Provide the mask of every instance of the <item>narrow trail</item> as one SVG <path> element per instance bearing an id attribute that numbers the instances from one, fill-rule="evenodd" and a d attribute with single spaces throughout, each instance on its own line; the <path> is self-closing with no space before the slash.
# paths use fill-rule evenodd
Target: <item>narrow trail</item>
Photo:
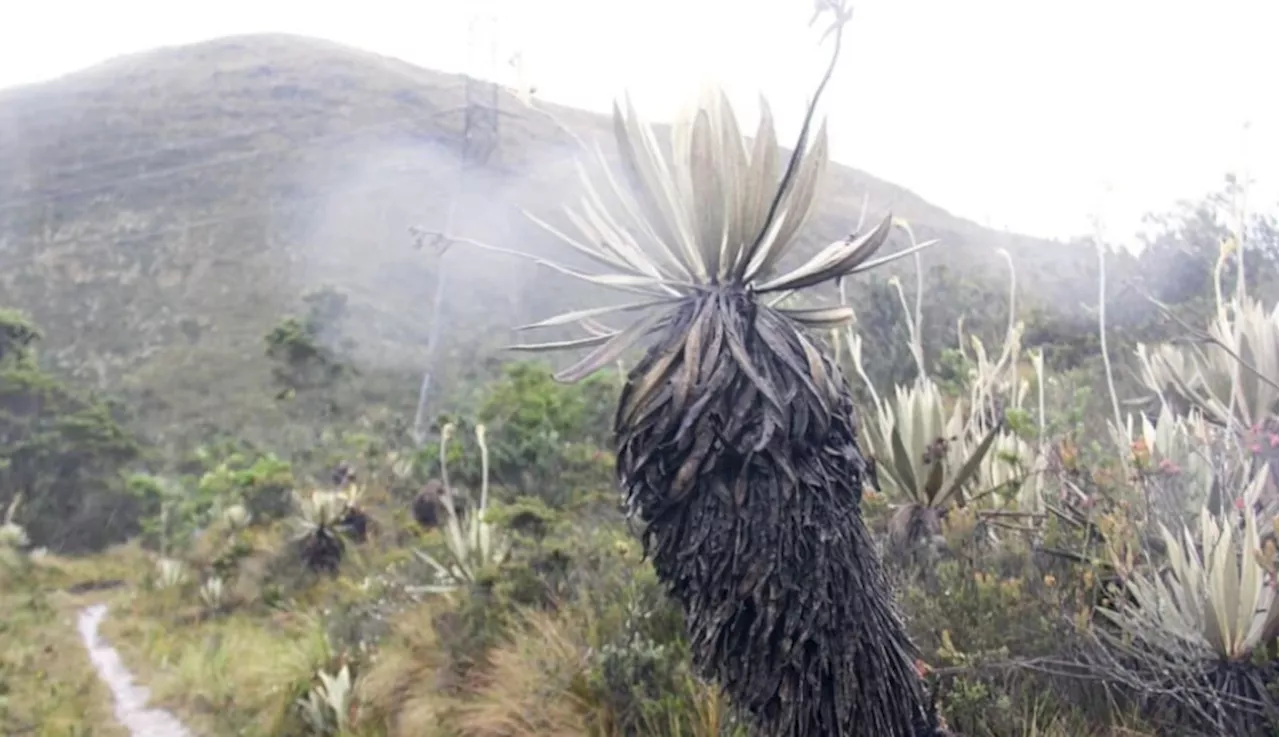
<path id="1" fill-rule="evenodd" d="M 168 711 L 146 708 L 149 693 L 146 688 L 135 685 L 132 677 L 114 648 L 107 644 L 99 635 L 99 627 L 107 613 L 107 606 L 102 603 L 82 609 L 78 619 L 78 628 L 84 645 L 100 677 L 108 686 L 112 693 L 116 718 L 130 733 L 132 737 L 195 737 Z"/>

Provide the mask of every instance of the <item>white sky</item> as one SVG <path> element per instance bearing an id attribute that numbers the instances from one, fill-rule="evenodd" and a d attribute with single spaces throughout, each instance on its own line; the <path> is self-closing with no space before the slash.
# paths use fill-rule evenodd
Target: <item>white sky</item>
<path id="1" fill-rule="evenodd" d="M 826 100 L 834 158 L 901 185 L 954 213 L 997 227 L 1056 238 L 1086 233 L 1094 213 L 1101 213 L 1109 238 L 1124 239 L 1136 230 L 1141 213 L 1206 193 L 1246 160 L 1256 183 L 1251 195 L 1254 206 L 1272 208 L 1280 197 L 1280 111 L 1275 90 L 1274 38 L 1280 23 L 1280 2 L 1266 0 L 854 0 L 855 15 L 846 52 Z M 724 84 L 733 98 L 752 105 L 758 91 L 769 97 L 783 135 L 790 138 L 827 53 L 813 46 L 818 34 L 806 27 L 812 5 L 804 0 L 378 0 L 319 2 L 248 0 L 190 3 L 168 0 L 9 0 L 0 11 L 0 87 L 47 79 L 123 53 L 241 33 L 285 32 L 322 37 L 436 69 L 486 71 L 514 85 L 510 56 L 519 50 L 540 98 L 602 111 L 627 87 L 644 114 L 667 118 L 709 76 Z M 497 64 L 471 56 L 469 22 L 476 12 L 497 16 Z"/>

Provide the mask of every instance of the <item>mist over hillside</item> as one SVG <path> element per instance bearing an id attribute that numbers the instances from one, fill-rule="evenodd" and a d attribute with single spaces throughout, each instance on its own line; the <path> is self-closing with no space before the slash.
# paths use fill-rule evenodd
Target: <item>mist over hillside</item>
<path id="1" fill-rule="evenodd" d="M 594 114 L 542 105 L 535 111 L 501 92 L 499 153 L 487 167 L 462 175 L 463 80 L 324 41 L 281 35 L 235 37 L 119 58 L 55 81 L 0 92 L 0 302 L 26 310 L 46 331 L 43 361 L 92 385 L 141 397 L 147 423 L 161 428 L 198 421 L 220 425 L 261 423 L 269 373 L 263 354 L 263 335 L 309 291 L 329 284 L 348 295 L 359 365 L 398 376 L 405 402 L 412 402 L 413 378 L 423 364 L 439 255 L 413 248 L 408 228 L 416 225 L 532 253 L 565 253 L 521 213 L 522 209 L 559 223 L 558 207 L 577 198 L 574 134 L 609 149 L 610 121 Z M 1006 249 L 1016 266 L 1022 306 L 1078 318 L 1097 286 L 1093 249 L 994 231 L 952 216 L 902 188 L 837 164 L 829 169 L 818 213 L 808 225 L 803 252 L 849 233 L 866 196 L 871 217 L 890 211 L 911 223 L 920 239 L 942 240 L 923 260 L 926 271 L 972 280 L 975 289 L 1002 295 L 1008 275 L 996 249 Z M 445 383 L 495 358 L 515 325 L 586 301 L 582 286 L 528 263 L 461 245 L 448 249 L 442 354 Z M 975 321 L 1003 321 L 1001 305 Z"/>

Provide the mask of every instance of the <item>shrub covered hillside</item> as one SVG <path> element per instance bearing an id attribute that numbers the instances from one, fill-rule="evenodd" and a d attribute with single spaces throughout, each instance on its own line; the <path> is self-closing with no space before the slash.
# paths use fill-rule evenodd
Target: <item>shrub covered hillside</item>
<path id="1" fill-rule="evenodd" d="M 209 444 L 171 463 L 151 457 L 112 419 L 107 407 L 40 372 L 34 360 L 38 331 L 15 313 L 5 313 L 0 478 L 8 511 L 3 528 L 4 648 L 0 650 L 0 720 L 9 735 L 41 723 L 90 725 L 106 709 L 60 613 L 90 598 L 111 605 L 104 632 L 157 700 L 205 735 L 748 735 L 748 719 L 693 664 L 684 617 L 643 554 L 636 528 L 619 512 L 608 433 L 621 375 L 608 369 L 577 385 L 557 384 L 541 364 L 510 363 L 464 416 L 442 417 L 428 446 L 415 448 L 399 422 L 342 407 L 314 430 L 308 452 L 287 457 L 231 439 Z M 1133 356 L 1139 391 L 1103 401 L 1115 412 L 1088 414 L 1087 377 L 1047 369 L 1043 349 L 1025 349 L 1022 321 L 1013 318 L 1001 346 L 964 339 L 941 365 L 920 364 L 912 380 L 895 386 L 863 385 L 860 439 L 874 465 L 861 502 L 917 653 L 914 665 L 949 730 L 963 735 L 1264 735 L 1277 730 L 1277 314 L 1222 278 L 1239 254 L 1227 248 L 1216 269 L 1219 296 L 1206 320 L 1178 328 L 1196 340 L 1139 345 Z M 856 385 L 870 346 L 855 326 L 830 336 Z M 295 383 L 298 395 L 321 391 L 337 373 Z M 91 556 L 67 557 L 105 537 L 123 542 Z M 916 336 L 919 317 L 903 299 L 906 334 Z M 104 521 L 101 534 L 79 528 L 86 516 Z"/>

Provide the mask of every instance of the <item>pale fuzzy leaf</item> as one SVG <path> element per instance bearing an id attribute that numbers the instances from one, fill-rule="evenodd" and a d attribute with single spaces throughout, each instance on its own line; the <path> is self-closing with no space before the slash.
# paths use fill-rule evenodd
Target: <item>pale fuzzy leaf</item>
<path id="1" fill-rule="evenodd" d="M 747 199 L 747 179 L 750 165 L 746 144 L 730 101 L 722 90 L 716 90 L 719 105 L 714 109 L 721 119 L 715 127 L 719 133 L 719 157 L 724 163 L 726 174 L 722 177 L 726 214 L 725 248 L 721 255 L 721 280 L 727 280 L 733 276 L 733 260 L 741 243 L 745 241 L 749 232 L 745 226 L 747 209 L 750 205 Z"/>
<path id="2" fill-rule="evenodd" d="M 537 264 L 571 277 L 599 285 L 659 298 L 669 295 L 678 295 L 677 287 L 688 287 L 692 285 L 672 280 L 660 279 L 634 273 L 614 274 L 590 274 L 544 259 L 518 254 L 533 261 Z M 491 248 L 501 251 L 507 251 L 510 249 Z"/>
<path id="3" fill-rule="evenodd" d="M 815 142 L 800 161 L 799 168 L 787 194 L 787 204 L 783 226 L 777 233 L 775 237 L 788 244 L 795 243 L 794 238 L 799 230 L 809 218 L 812 212 L 818 184 L 828 164 L 829 144 L 825 120 L 820 127 Z M 785 250 L 785 248 L 774 250 L 774 257 L 772 261 L 765 261 L 762 267 L 762 273 L 770 273 Z"/>
<path id="4" fill-rule="evenodd" d="M 570 276 L 602 285 L 659 297 L 669 294 L 678 294 L 673 287 L 678 286 L 691 286 L 683 283 L 631 274 L 615 275 L 591 275 L 546 259 L 512 249 L 496 246 L 465 238 L 449 238 L 453 242 L 464 244 L 470 247 L 523 259 Z M 578 244 L 586 253 L 600 255 L 598 251 Z M 547 226 L 556 236 L 569 240 L 568 238 L 551 227 Z M 622 271 L 630 271 L 626 267 L 619 266 Z M 541 223 L 536 217 L 530 216 L 536 222 Z M 651 287 L 647 291 L 639 287 Z"/>
<path id="5" fill-rule="evenodd" d="M 615 233 L 607 227 L 600 227 L 588 216 L 589 208 L 581 214 L 571 206 L 565 206 L 562 212 L 579 234 L 581 242 L 572 245 L 578 248 L 595 246 L 601 254 L 607 255 L 612 263 L 619 264 L 616 270 L 649 276 L 657 276 L 644 264 L 638 263 L 628 255 L 624 254 L 620 248 L 614 245 L 618 240 Z"/>
<path id="6" fill-rule="evenodd" d="M 672 188 L 677 203 L 693 203 L 695 198 L 689 165 L 693 144 L 693 126 L 691 122 L 699 113 L 700 107 L 694 98 L 681 108 L 680 112 L 668 129 L 671 157 Z M 693 233 L 696 239 L 697 231 L 695 226 Z M 682 211 L 681 215 L 689 214 Z M 696 211 L 692 216 L 696 218 Z"/>
<path id="7" fill-rule="evenodd" d="M 829 244 L 801 265 L 782 278 L 805 279 L 835 267 L 845 261 L 859 263 L 867 258 L 883 245 L 890 230 L 890 218 L 886 217 L 876 228 L 863 234 Z M 772 281 L 760 286 L 759 289 L 776 289 Z"/>
<path id="8" fill-rule="evenodd" d="M 1240 576 L 1238 590 L 1238 602 L 1232 627 L 1237 639 L 1237 647 L 1241 647 L 1254 637 L 1254 622 L 1259 619 L 1256 613 L 1261 609 L 1269 606 L 1269 602 L 1260 601 L 1255 592 L 1265 592 L 1268 588 L 1264 582 L 1264 572 L 1262 566 L 1252 559 L 1252 552 L 1261 549 L 1258 540 L 1256 516 L 1250 511 L 1246 511 L 1244 536 L 1242 548 L 1244 554 L 1240 562 Z"/>
<path id="9" fill-rule="evenodd" d="M 790 289 L 799 289 L 835 279 L 848 273 L 859 260 L 863 260 L 883 244 L 889 233 L 891 221 L 887 216 L 875 229 L 843 245 L 829 254 L 820 263 L 813 260 L 790 272 L 757 287 L 757 292 L 766 292 Z"/>
<path id="10" fill-rule="evenodd" d="M 777 233 L 786 225 L 786 212 L 785 207 L 775 216 L 757 242 L 743 250 L 752 254 L 743 269 L 742 278 L 744 282 L 749 283 L 761 278 L 765 274 L 764 265 L 766 261 L 778 262 L 773 251 L 787 248 L 787 243 L 777 237 Z"/>
<path id="11" fill-rule="evenodd" d="M 613 335 L 621 331 L 612 328 L 593 318 L 586 318 L 581 321 L 582 327 L 594 335 Z"/>
<path id="12" fill-rule="evenodd" d="M 681 242 L 681 230 L 675 220 L 674 207 L 671 203 L 670 183 L 661 180 L 670 178 L 669 172 L 657 170 L 662 160 L 655 161 L 650 157 L 645 136 L 640 125 L 632 119 L 633 111 L 630 100 L 626 100 L 627 110 L 625 114 L 616 101 L 613 106 L 615 139 L 623 164 L 623 169 L 631 183 L 631 193 L 635 198 L 646 221 L 654 230 L 659 241 L 672 244 L 686 271 L 696 279 L 701 276 L 697 271 L 695 262 L 689 259 L 689 251 Z"/>
<path id="13" fill-rule="evenodd" d="M 689 128 L 690 147 L 687 161 L 681 162 L 686 168 L 690 194 L 690 203 L 693 214 L 693 231 L 699 247 L 699 256 L 708 275 L 718 274 L 720 270 L 720 258 L 725 228 L 726 209 L 723 195 L 725 187 L 721 179 L 720 163 L 717 159 L 711 115 L 704 107 L 697 114 Z"/>
<path id="14" fill-rule="evenodd" d="M 611 364 L 649 332 L 657 326 L 664 316 L 656 314 L 644 317 L 610 338 L 576 364 L 556 374 L 556 380 L 565 383 L 574 383 L 583 379 L 602 367 Z"/>
<path id="15" fill-rule="evenodd" d="M 659 252 L 679 278 L 692 280 L 692 273 L 654 228 L 651 222 L 643 215 L 643 207 L 637 199 L 634 193 L 623 187 L 614 175 L 602 149 L 596 144 L 595 153 L 599 169 L 603 175 L 610 191 L 635 229 L 641 233 L 648 241 L 656 246 Z M 589 196 L 597 207 L 603 211 L 608 211 L 598 190 L 584 169 L 580 168 L 580 175 Z"/>
<path id="16" fill-rule="evenodd" d="M 744 241 L 760 233 L 765 227 L 765 219 L 776 185 L 778 174 L 779 148 L 771 110 L 763 95 L 760 99 L 760 121 L 753 144 L 751 161 L 745 176 L 744 208 L 743 221 Z M 743 248 L 736 261 L 734 273 L 737 278 L 742 278 L 754 256 L 755 248 Z"/>
<path id="17" fill-rule="evenodd" d="M 452 577 L 446 567 L 444 566 L 426 551 L 419 550 L 415 550 L 414 553 L 418 558 L 429 564 L 442 579 L 447 579 Z"/>
<path id="18" fill-rule="evenodd" d="M 853 320 L 855 314 L 850 306 L 832 306 L 817 308 L 780 308 L 778 312 L 810 328 L 829 328 L 842 326 L 847 324 Z"/>
<path id="19" fill-rule="evenodd" d="M 705 283 L 708 275 L 699 257 L 694 237 L 687 224 L 687 215 L 675 190 L 676 179 L 664 158 L 650 127 L 640 120 L 628 98 L 627 105 L 627 115 L 624 120 L 625 142 L 619 140 L 620 148 L 633 152 L 630 160 L 639 166 L 648 188 L 641 193 L 653 212 L 659 224 L 668 231 L 668 239 L 683 251 L 685 261 L 697 279 Z"/>
<path id="20" fill-rule="evenodd" d="M 935 239 L 921 243 L 909 248 L 875 259 L 864 262 L 854 267 L 845 274 L 845 276 L 873 270 L 904 257 L 914 254 L 936 245 L 939 241 Z"/>
<path id="21" fill-rule="evenodd" d="M 615 218 L 610 208 L 606 207 L 599 191 L 580 162 L 578 166 L 585 196 L 582 205 L 587 221 L 603 232 L 612 234 L 613 239 L 600 245 L 605 248 L 611 248 L 619 259 L 634 265 L 646 273 L 681 279 L 689 279 L 689 274 L 654 235 L 643 219 L 632 215 L 635 204 L 633 199 L 614 191 L 615 199 L 620 203 L 622 213 L 632 221 L 633 227 L 629 229 Z M 656 252 L 663 261 L 657 261 L 635 240 L 635 231 L 657 245 Z M 602 170 L 609 175 L 607 162 L 602 161 Z M 612 187 L 611 175 L 609 179 Z"/>
<path id="22" fill-rule="evenodd" d="M 790 207 L 799 207 L 797 203 L 789 202 L 794 194 L 797 176 L 805 168 L 806 154 L 810 154 L 809 145 L 813 110 L 810 106 L 800 133 L 799 138 L 793 149 L 781 178 L 776 186 L 764 213 L 762 229 L 750 244 L 748 249 L 752 252 L 748 260 L 749 264 L 756 260 L 757 253 L 761 250 L 764 237 L 783 216 Z"/>
<path id="23" fill-rule="evenodd" d="M 622 271 L 632 271 L 637 274 L 642 273 L 614 254 L 606 252 L 599 248 L 586 245 L 566 234 L 540 218 L 527 211 L 522 210 L 523 214 L 534 223 L 575 250 L 601 265 Z M 527 255 L 526 258 L 534 258 Z"/>
<path id="24" fill-rule="evenodd" d="M 581 348 L 597 346 L 607 342 L 618 333 L 606 333 L 577 339 L 533 344 L 518 344 L 510 346 L 506 350 L 524 352 L 546 352 Z"/>
<path id="25" fill-rule="evenodd" d="M 516 328 L 517 331 L 522 331 L 563 325 L 581 322 L 585 320 L 611 314 L 636 311 L 668 303 L 672 300 L 661 299 L 577 310 L 565 313 L 534 323 L 524 325 Z"/>
<path id="26" fill-rule="evenodd" d="M 599 243 L 602 250 L 607 250 L 630 266 L 630 270 L 656 279 L 670 279 L 671 275 L 665 274 L 635 243 L 628 231 L 613 228 L 588 201 L 584 200 L 581 215 L 567 207 L 565 211 L 567 216 L 576 227 L 586 235 L 594 234 L 593 242 Z"/>
<path id="27" fill-rule="evenodd" d="M 1237 619 L 1237 610 L 1241 608 L 1240 571 L 1237 565 L 1231 524 L 1220 526 L 1206 508 L 1201 514 L 1201 543 L 1203 551 L 1203 564 L 1196 573 L 1203 575 L 1205 588 L 1208 600 L 1209 628 L 1207 633 L 1216 651 L 1230 656 L 1236 654 L 1239 632 L 1233 632 L 1233 624 Z M 1252 611 L 1254 603 L 1251 599 L 1246 606 Z"/>
<path id="28" fill-rule="evenodd" d="M 748 266 L 743 278 L 748 282 L 771 273 L 778 262 L 794 244 L 793 235 L 808 218 L 813 204 L 816 183 L 827 163 L 827 136 L 825 122 L 820 128 L 816 144 L 806 150 L 795 152 L 800 158 L 793 160 L 796 168 L 790 179 L 779 184 L 779 189 L 766 207 L 776 207 L 765 231 L 757 234 L 756 240 L 749 248 Z M 799 146 L 807 146 L 807 135 L 802 137 Z M 768 215 L 767 209 L 761 218 L 762 223 Z"/>
<path id="29" fill-rule="evenodd" d="M 634 273 L 593 275 L 544 259 L 510 249 L 488 245 L 473 241 L 466 242 L 479 248 L 522 258 L 571 277 L 599 285 L 653 297 L 661 297 L 680 294 L 675 287 L 687 287 L 692 286 L 682 282 L 651 277 Z M 553 233 L 567 241 L 572 241 L 552 227 L 531 216 L 535 222 L 545 226 Z M 592 249 L 579 245 L 588 254 Z M 620 266 L 622 271 L 630 271 L 626 267 Z"/>

